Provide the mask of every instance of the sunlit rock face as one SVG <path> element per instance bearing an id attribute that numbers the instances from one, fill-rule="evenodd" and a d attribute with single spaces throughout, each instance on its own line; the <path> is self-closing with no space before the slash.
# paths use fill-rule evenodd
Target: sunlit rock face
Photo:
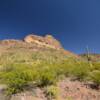
<path id="1" fill-rule="evenodd" d="M 59 41 L 54 38 L 53 36 L 49 35 L 47 35 L 43 37 L 44 36 L 39 36 L 31 34 L 31 35 L 26 36 L 24 39 L 25 42 L 30 43 L 36 43 L 38 45 L 44 46 L 56 49 L 62 49 L 62 47 Z"/>

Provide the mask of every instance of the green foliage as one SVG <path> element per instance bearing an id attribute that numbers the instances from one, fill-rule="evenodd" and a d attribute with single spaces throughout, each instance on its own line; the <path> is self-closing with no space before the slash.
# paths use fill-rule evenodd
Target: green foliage
<path id="1" fill-rule="evenodd" d="M 90 70 L 89 67 L 89 65 L 84 63 L 79 63 L 81 64 L 75 64 L 77 65 L 73 67 L 71 71 L 72 71 L 71 74 L 75 77 L 80 80 L 83 80 L 87 77 Z"/>
<path id="2" fill-rule="evenodd" d="M 72 60 L 64 62 L 60 68 L 62 69 L 61 74 L 64 74 L 66 76 L 70 76 L 80 80 L 84 80 L 90 71 L 90 67 L 88 63 L 77 61 L 79 62 L 74 61 L 70 61 Z"/>
<path id="3" fill-rule="evenodd" d="M 48 99 L 52 100 L 50 99 L 57 98 L 58 97 L 60 89 L 56 86 L 52 85 L 46 88 L 46 95 L 48 98 Z"/>
<path id="4" fill-rule="evenodd" d="M 12 70 L 7 72 L 8 71 L 4 72 L 6 71 L 0 73 L 1 77 L 0 77 L 2 81 L 8 85 L 8 94 L 13 94 L 24 90 L 25 86 L 29 84 L 29 83 L 37 80 L 38 78 L 38 72 L 34 70 L 33 71 L 31 67 L 31 69 L 26 67 L 25 69 L 24 66 L 22 68 L 19 64 L 20 67 L 18 67 Z"/>
<path id="5" fill-rule="evenodd" d="M 39 86 L 44 86 L 51 85 L 56 83 L 56 77 L 55 73 L 54 73 L 51 71 L 43 71 L 39 73 L 40 77 L 39 75 L 39 83 L 38 81 Z"/>
<path id="6" fill-rule="evenodd" d="M 94 62 L 92 63 L 93 65 L 92 70 L 100 70 L 100 62 Z"/>
<path id="7" fill-rule="evenodd" d="M 100 85 L 100 71 L 96 70 L 92 72 L 91 72 L 89 76 L 90 80 L 94 82 L 96 85 Z"/>
<path id="8" fill-rule="evenodd" d="M 91 80 L 92 81 L 97 84 L 100 84 L 100 73 L 99 75 L 100 67 L 100 63 L 93 63 L 93 66 L 91 67 L 88 62 L 82 62 L 81 60 L 75 59 L 76 58 L 66 56 L 61 53 L 61 52 L 53 50 L 49 50 L 42 52 L 44 51 L 36 52 L 31 52 L 30 50 L 30 54 L 27 50 L 22 52 L 18 51 L 11 54 L 1 55 L 0 54 L 0 58 L 2 58 L 0 61 L 0 82 L 8 85 L 8 94 L 11 94 L 19 92 L 24 90 L 27 85 L 28 87 L 29 83 L 35 83 L 36 86 L 43 86 L 43 87 L 52 85 L 56 84 L 56 83 L 61 77 L 62 76 L 75 78 L 81 80 L 86 80 L 89 76 Z M 94 72 L 94 70 L 98 70 L 98 72 Z M 92 71 L 92 72 L 90 75 L 89 73 Z M 53 94 L 55 94 L 54 92 Z"/>
<path id="9" fill-rule="evenodd" d="M 84 79 L 82 78 L 86 77 L 87 73 L 89 70 L 87 66 L 89 65 L 87 63 L 83 63 L 72 60 L 74 59 L 69 58 L 69 60 L 65 60 L 57 62 L 53 62 L 41 61 L 38 63 L 32 64 L 32 65 L 24 63 L 23 65 L 23 63 L 9 64 L 10 67 L 7 67 L 7 65 L 2 68 L 1 73 L 1 77 L 0 75 L 1 81 L 2 79 L 4 83 L 5 82 L 8 86 L 8 92 L 11 94 L 16 93 L 20 91 L 24 91 L 23 90 L 28 83 L 32 83 L 32 82 L 39 86 L 44 86 L 42 87 L 46 86 L 56 84 L 56 83 L 60 77 L 61 76 L 66 75 L 64 76 L 69 76 L 76 77 L 80 79 Z M 83 69 L 85 70 L 82 70 Z"/>
<path id="10" fill-rule="evenodd" d="M 9 72 L 11 73 L 7 73 L 4 78 L 6 78 L 6 82 L 8 86 L 8 90 L 9 94 L 18 93 L 16 92 L 22 91 L 25 85 L 27 84 L 28 80 L 26 80 L 26 76 L 24 76 L 24 74 L 20 72 Z"/>

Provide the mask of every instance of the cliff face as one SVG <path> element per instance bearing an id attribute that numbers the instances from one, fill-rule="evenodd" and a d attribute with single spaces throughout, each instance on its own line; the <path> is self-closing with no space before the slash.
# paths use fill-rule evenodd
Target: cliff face
<path id="1" fill-rule="evenodd" d="M 49 35 L 47 35 L 43 37 L 44 36 L 39 36 L 31 34 L 31 35 L 26 36 L 24 39 L 25 42 L 30 43 L 34 43 L 41 46 L 44 46 L 56 49 L 61 49 L 62 47 L 59 41 L 54 38 L 53 36 Z"/>

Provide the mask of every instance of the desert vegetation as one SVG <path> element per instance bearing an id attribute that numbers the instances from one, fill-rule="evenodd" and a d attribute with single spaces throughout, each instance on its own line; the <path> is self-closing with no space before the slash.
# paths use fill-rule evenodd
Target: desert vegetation
<path id="1" fill-rule="evenodd" d="M 38 44 L 31 43 L 29 44 L 22 41 L 19 41 L 18 44 L 16 40 L 14 43 L 16 44 L 12 44 L 12 41 L 7 42 L 7 45 L 4 40 L 3 45 L 1 42 L 0 51 L 0 84 L 3 84 L 7 86 L 5 93 L 7 95 L 13 95 L 19 93 L 21 93 L 30 89 L 31 88 L 36 88 L 43 89 L 44 93 L 47 98 L 46 100 L 50 100 L 54 99 L 58 100 L 62 100 L 63 99 L 58 99 L 59 97 L 59 92 L 60 90 L 57 84 L 63 80 L 66 80 L 66 78 L 70 78 L 72 80 L 80 82 L 79 84 L 83 82 L 87 84 L 85 85 L 90 85 L 90 83 L 92 84 L 91 88 L 98 90 L 100 85 L 100 61 L 89 61 L 79 56 L 67 51 L 62 48 L 60 50 L 56 49 L 54 49 L 43 46 L 42 47 L 37 45 Z M 70 95 L 69 97 L 67 95 L 68 99 L 67 97 L 68 100 L 70 99 Z M 65 81 L 63 84 L 67 84 Z M 68 83 L 70 83 L 69 80 Z"/>
<path id="2" fill-rule="evenodd" d="M 25 90 L 25 87 L 29 86 L 30 84 L 34 86 L 40 87 L 55 86 L 56 86 L 57 81 L 61 80 L 64 77 L 71 77 L 71 78 L 76 80 L 88 82 L 89 81 L 93 82 L 95 85 L 99 86 L 100 84 L 100 63 L 94 62 L 93 61 L 92 66 L 89 65 L 91 64 L 86 61 L 83 61 L 79 59 L 75 59 L 74 57 L 66 56 L 57 51 L 51 50 L 47 50 L 49 51 L 40 52 L 36 52 L 32 53 L 31 51 L 30 53 L 23 51 L 25 52 L 8 53 L 0 56 L 1 60 L 0 61 L 0 83 L 6 84 L 8 86 L 7 90 L 7 94 L 14 94 Z M 53 96 L 53 93 L 52 94 Z"/>

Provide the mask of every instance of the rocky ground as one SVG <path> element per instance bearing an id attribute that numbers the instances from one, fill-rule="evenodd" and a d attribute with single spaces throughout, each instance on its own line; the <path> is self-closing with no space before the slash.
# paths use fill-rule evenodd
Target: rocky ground
<path id="1" fill-rule="evenodd" d="M 16 94 L 11 96 L 12 97 L 8 97 L 4 96 L 2 92 L 3 88 L 5 88 L 5 86 L 1 86 L 0 91 L 0 100 L 96 100 L 100 100 L 100 90 L 93 89 L 88 85 L 85 84 L 85 83 L 77 81 L 72 81 L 69 79 L 65 79 L 67 80 L 63 80 L 57 83 L 57 87 L 59 88 L 59 94 L 57 98 L 58 99 L 49 99 L 51 98 L 47 99 L 47 98 L 45 94 L 44 89 L 38 88 L 33 88 L 29 91 L 28 91 L 21 93 Z"/>
<path id="2" fill-rule="evenodd" d="M 100 91 L 98 90 L 93 89 L 88 86 L 90 85 L 87 85 L 84 83 L 77 81 L 70 81 L 69 79 L 65 79 L 67 80 L 64 80 L 58 83 L 58 87 L 60 87 L 60 93 L 61 91 L 60 95 L 62 99 L 60 100 L 64 100 L 68 99 L 69 100 L 68 98 L 70 98 L 70 100 L 100 100 Z"/>

